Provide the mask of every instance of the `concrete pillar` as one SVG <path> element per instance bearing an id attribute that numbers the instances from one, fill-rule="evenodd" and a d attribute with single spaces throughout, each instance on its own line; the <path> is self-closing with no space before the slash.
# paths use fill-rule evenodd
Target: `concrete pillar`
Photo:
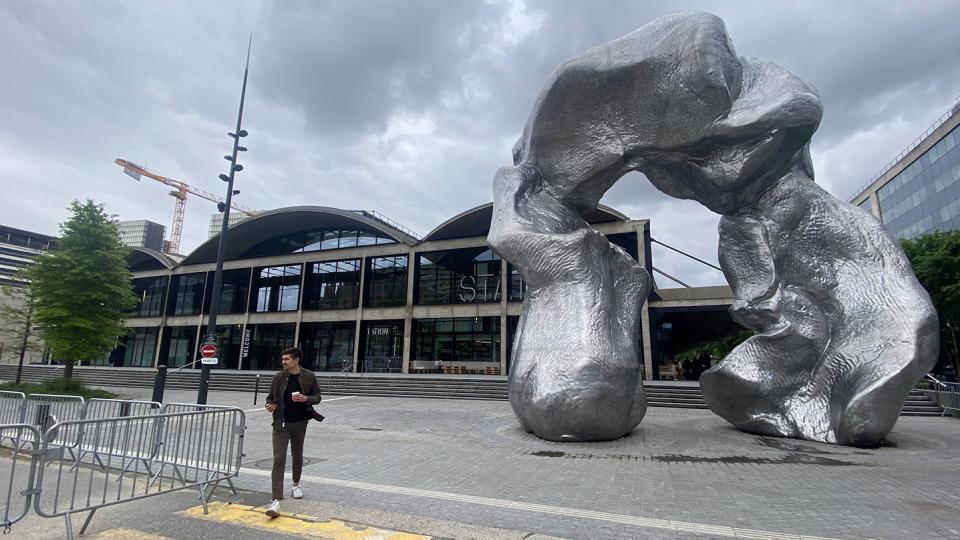
<path id="1" fill-rule="evenodd" d="M 361 331 L 364 299 L 363 291 L 366 291 L 366 277 L 367 257 L 361 257 L 360 276 L 360 287 L 361 293 L 356 310 L 353 361 L 352 371 L 357 372 L 360 355 Z"/>
<path id="2" fill-rule="evenodd" d="M 882 222 L 882 218 L 878 194 L 877 190 L 870 193 L 871 211 L 875 217 Z"/>

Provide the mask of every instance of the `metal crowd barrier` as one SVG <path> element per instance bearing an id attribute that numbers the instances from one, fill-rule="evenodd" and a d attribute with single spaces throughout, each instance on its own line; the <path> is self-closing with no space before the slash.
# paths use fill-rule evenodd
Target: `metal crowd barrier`
<path id="1" fill-rule="evenodd" d="M 48 428 L 56 423 L 83 419 L 85 412 L 85 400 L 79 396 L 40 394 L 28 394 L 26 398 L 22 422 L 36 426 L 41 432 L 45 432 Z M 52 442 L 67 449 L 73 458 L 77 458 L 74 449 L 79 445 L 80 433 L 80 426 L 72 426 L 54 433 L 56 438 Z"/>
<path id="2" fill-rule="evenodd" d="M 124 400 L 92 398 L 86 404 L 83 419 L 88 420 L 132 417 L 133 416 L 153 416 L 161 411 L 161 403 L 150 401 Z M 79 450 L 73 467 L 78 467 L 87 459 L 103 468 L 108 467 L 103 461 L 103 457 L 120 457 L 128 460 L 120 474 L 122 475 L 136 460 L 140 460 L 149 471 L 148 461 L 155 453 L 154 449 L 145 449 L 146 451 L 136 452 L 124 446 L 124 455 L 112 455 L 104 452 L 100 432 L 90 433 L 81 431 L 78 444 Z M 140 440 L 149 437 L 155 437 L 156 431 L 154 422 L 143 421 L 133 424 L 127 424 L 123 432 L 110 434 L 111 437 L 117 437 L 122 441 Z"/>
<path id="3" fill-rule="evenodd" d="M 943 410 L 942 416 L 946 414 L 948 410 L 960 412 L 960 383 L 940 382 L 936 391 L 938 404 Z"/>
<path id="4" fill-rule="evenodd" d="M 244 412 L 237 408 L 209 407 L 205 410 L 59 422 L 47 430 L 37 466 L 37 496 L 34 500 L 34 510 L 40 517 L 65 517 L 67 538 L 74 538 L 71 515 L 89 511 L 79 533 L 83 534 L 96 511 L 101 508 L 151 496 L 196 487 L 206 513 L 210 496 L 221 482 L 230 483 L 239 473 L 245 424 Z M 82 433 L 82 446 L 89 454 L 99 456 L 98 462 L 69 463 L 66 447 L 57 443 L 63 433 Z"/>
<path id="5" fill-rule="evenodd" d="M 36 427 L 21 423 L 1 423 L 0 427 L 8 440 L 7 446 L 11 449 L 10 467 L 4 467 L 4 463 L 0 462 L 0 467 L 7 468 L 0 476 L 0 524 L 3 534 L 8 534 L 12 525 L 24 518 L 28 512 L 35 492 L 34 483 L 36 472 L 38 449 L 40 445 L 40 432 Z"/>
<path id="6" fill-rule="evenodd" d="M 236 440 L 242 440 L 244 425 L 235 421 L 229 415 L 240 410 L 232 407 L 180 404 L 167 404 L 161 417 L 165 418 L 159 429 L 159 439 L 163 442 L 158 447 L 157 453 L 152 462 L 157 466 L 151 483 L 164 482 L 164 473 L 168 482 L 176 481 L 209 484 L 211 493 L 221 481 L 225 481 L 236 495 L 237 491 L 231 480 L 237 473 L 227 474 L 231 471 L 239 471 L 242 455 L 242 445 L 232 443 Z M 176 412 L 170 414 L 169 410 L 183 409 L 200 406 L 200 410 Z M 215 477 L 223 477 L 214 482 Z"/>
<path id="7" fill-rule="evenodd" d="M 25 401 L 25 394 L 21 392 L 5 391 L 0 391 L 0 424 L 19 424 L 23 422 L 23 418 Z M 20 431 L 17 427 L 8 429 L 0 430 L 0 445 L 6 439 L 13 441 L 19 440 Z"/>

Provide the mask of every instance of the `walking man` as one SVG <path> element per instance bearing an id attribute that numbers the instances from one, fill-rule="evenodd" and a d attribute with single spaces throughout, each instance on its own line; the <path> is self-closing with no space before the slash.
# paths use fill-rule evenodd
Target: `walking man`
<path id="1" fill-rule="evenodd" d="M 303 497 L 299 483 L 302 471 L 304 442 L 307 425 L 313 414 L 312 406 L 322 401 L 316 377 L 311 371 L 301 368 L 300 364 L 303 354 L 300 348 L 289 348 L 282 352 L 281 364 L 283 369 L 273 376 L 265 404 L 266 410 L 272 414 L 272 438 L 274 462 L 272 472 L 272 501 L 265 510 L 268 516 L 275 517 L 279 515 L 280 501 L 283 497 L 283 481 L 288 443 L 291 447 L 293 484 L 292 489 L 292 498 L 299 499 Z"/>

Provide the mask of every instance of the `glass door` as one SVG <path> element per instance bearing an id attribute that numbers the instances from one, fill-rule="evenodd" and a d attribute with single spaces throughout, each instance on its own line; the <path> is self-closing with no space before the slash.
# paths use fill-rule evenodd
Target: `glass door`
<path id="1" fill-rule="evenodd" d="M 403 337 L 404 321 L 372 321 L 366 323 L 364 356 L 361 369 L 366 372 L 380 372 L 385 373 L 402 371 Z"/>

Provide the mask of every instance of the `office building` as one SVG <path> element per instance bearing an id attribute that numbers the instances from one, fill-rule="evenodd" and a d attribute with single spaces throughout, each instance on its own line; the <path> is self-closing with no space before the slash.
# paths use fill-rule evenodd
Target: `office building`
<path id="1" fill-rule="evenodd" d="M 876 215 L 895 237 L 903 239 L 937 231 L 948 231 L 960 228 L 960 102 L 958 102 L 923 134 L 878 173 L 849 201 Z"/>
<path id="2" fill-rule="evenodd" d="M 164 251 L 164 240 L 165 226 L 146 220 L 132 220 L 130 221 L 119 221 L 118 226 L 121 240 L 124 245 L 131 247 L 140 247 L 157 251 Z"/>
<path id="3" fill-rule="evenodd" d="M 323 207 L 293 207 L 262 212 L 231 227 L 226 248 L 222 292 L 214 300 L 211 288 L 220 236 L 213 237 L 180 260 L 154 251 L 135 249 L 131 256 L 135 292 L 140 302 L 125 324 L 132 330 L 104 363 L 124 367 L 187 366 L 197 359 L 197 349 L 212 302 L 218 302 L 219 370 L 278 370 L 281 350 L 296 345 L 305 350 L 304 366 L 314 371 L 504 375 L 508 372 L 512 342 L 522 308 L 525 287 L 518 271 L 486 246 L 493 205 L 487 204 L 457 214 L 421 239 L 375 213 Z M 727 286 L 654 289 L 641 311 L 640 346 L 646 379 L 672 375 L 673 356 L 699 343 L 740 330 L 727 313 L 733 294 Z M 652 272 L 649 220 L 632 220 L 603 206 L 585 217 L 593 226 Z"/>

